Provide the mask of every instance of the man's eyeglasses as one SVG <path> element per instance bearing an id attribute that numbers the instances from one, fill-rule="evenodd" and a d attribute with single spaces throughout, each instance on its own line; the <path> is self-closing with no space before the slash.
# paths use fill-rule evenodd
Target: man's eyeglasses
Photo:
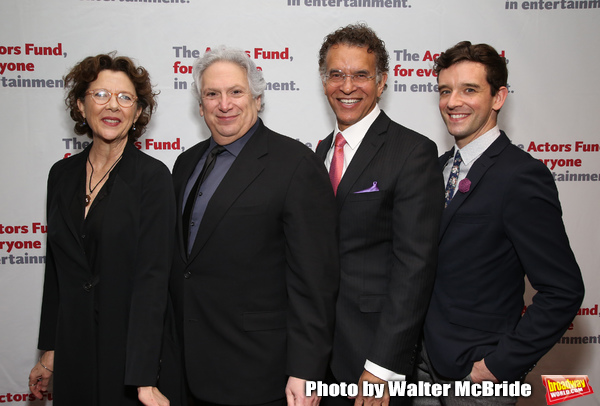
<path id="1" fill-rule="evenodd" d="M 85 93 L 91 95 L 92 100 L 99 105 L 104 105 L 108 103 L 114 94 L 105 89 L 96 89 L 94 90 L 90 90 Z M 127 92 L 121 92 L 116 95 L 116 99 L 119 105 L 124 108 L 131 107 L 135 103 L 138 98 L 135 96 Z"/>
<path id="2" fill-rule="evenodd" d="M 350 74 L 346 74 L 341 71 L 334 71 L 336 70 L 328 72 L 330 73 L 324 76 L 328 82 L 337 84 L 345 82 L 346 78 L 349 77 L 353 83 L 358 84 L 365 83 L 375 78 L 375 75 L 369 76 L 368 74 L 364 73 Z"/>

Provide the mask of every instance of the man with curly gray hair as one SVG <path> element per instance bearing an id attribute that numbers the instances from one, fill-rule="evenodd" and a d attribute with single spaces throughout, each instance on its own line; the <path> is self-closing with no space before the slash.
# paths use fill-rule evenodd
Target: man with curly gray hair
<path id="1" fill-rule="evenodd" d="M 305 395 L 305 381 L 324 379 L 331 348 L 335 299 L 339 282 L 335 202 L 327 174 L 322 162 L 311 150 L 299 142 L 269 130 L 259 117 L 265 84 L 262 74 L 244 51 L 222 47 L 208 52 L 193 64 L 193 75 L 201 114 L 211 132 L 211 137 L 182 153 L 175 163 L 173 175 L 179 210 L 178 243 L 172 270 L 171 289 L 179 336 L 182 340 L 187 382 L 192 405 L 317 405 L 318 397 Z"/>

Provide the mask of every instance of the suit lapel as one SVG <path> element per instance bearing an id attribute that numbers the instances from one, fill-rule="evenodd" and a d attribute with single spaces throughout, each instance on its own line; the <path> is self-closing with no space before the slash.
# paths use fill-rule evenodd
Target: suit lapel
<path id="1" fill-rule="evenodd" d="M 75 195 L 79 193 L 78 189 L 80 186 L 80 179 L 82 167 L 85 168 L 85 163 L 87 159 L 91 145 L 83 151 L 73 157 L 68 168 L 65 168 L 62 176 L 68 176 L 72 177 L 72 181 L 65 181 L 61 182 L 61 189 L 58 200 L 59 211 L 69 231 L 76 242 L 83 252 L 83 246 L 79 236 L 80 232 L 73 220 L 70 209 L 72 200 Z"/>
<path id="2" fill-rule="evenodd" d="M 367 132 L 359 147 L 342 178 L 338 187 L 336 198 L 339 210 L 341 208 L 352 187 L 359 178 L 385 142 L 385 135 L 391 121 L 386 114 L 382 111 Z"/>
<path id="3" fill-rule="evenodd" d="M 106 216 L 103 221 L 105 225 L 111 224 L 116 221 L 115 219 L 120 218 L 121 214 L 126 211 L 131 201 L 131 189 L 135 181 L 137 162 L 137 157 L 138 149 L 130 142 L 128 142 L 123 153 L 123 158 L 118 165 L 119 167 L 118 172 L 114 173 L 115 178 L 109 195 L 105 197 L 106 201 L 106 213 L 111 213 L 111 216 Z M 108 226 L 103 228 L 106 234 L 113 228 Z"/>
<path id="4" fill-rule="evenodd" d="M 333 132 L 332 132 L 323 140 L 318 144 L 315 152 L 324 162 L 325 160 L 328 152 L 331 147 L 332 142 L 333 138 Z"/>
<path id="5" fill-rule="evenodd" d="M 485 174 L 495 163 L 499 155 L 511 142 L 503 131 L 501 134 L 475 162 L 469 171 L 467 177 L 471 181 L 470 190 L 464 193 L 456 191 L 454 196 L 443 213 L 440 226 L 439 240 L 441 241 L 448 226 L 452 218 L 461 206 L 469 197 L 473 192 Z M 444 162 L 448 160 L 453 151 L 452 149 L 441 157 L 439 161 Z"/>
<path id="6" fill-rule="evenodd" d="M 198 231 L 189 259 L 190 262 L 197 256 L 231 206 L 239 196 L 254 180 L 264 170 L 264 165 L 261 161 L 260 158 L 268 153 L 267 136 L 267 129 L 261 122 L 255 133 L 241 151 L 211 198 L 208 204 Z"/>
<path id="7" fill-rule="evenodd" d="M 442 170 L 443 171 L 445 167 L 446 164 L 450 158 L 450 156 L 453 156 L 455 152 L 454 151 L 454 146 L 453 148 L 445 153 L 441 156 L 439 157 L 439 161 L 440 167 Z"/>
<path id="8" fill-rule="evenodd" d="M 185 261 L 187 258 L 187 250 L 184 243 L 183 236 L 183 231 L 182 218 L 185 193 L 186 186 L 200 159 L 204 153 L 208 148 L 210 144 L 210 139 L 208 139 L 199 143 L 197 148 L 193 150 L 193 154 L 187 159 L 179 161 L 181 162 L 178 164 L 182 166 L 176 170 L 182 174 L 173 178 L 174 187 L 178 192 L 176 197 L 177 201 L 177 207 L 176 226 L 179 251 L 181 256 Z"/>

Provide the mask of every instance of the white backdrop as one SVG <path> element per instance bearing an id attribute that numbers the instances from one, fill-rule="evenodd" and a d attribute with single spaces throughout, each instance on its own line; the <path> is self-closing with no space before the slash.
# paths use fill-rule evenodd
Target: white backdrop
<path id="1" fill-rule="evenodd" d="M 566 228 L 585 279 L 587 293 L 581 313 L 563 339 L 526 378 L 534 387 L 533 395 L 519 403 L 523 405 L 545 405 L 541 374 L 589 374 L 591 386 L 600 392 L 600 326 L 598 321 L 600 244 L 600 221 L 597 211 L 600 196 L 599 107 L 597 81 L 600 3 L 596 1 L 406 0 L 0 0 L 0 193 L 0 403 L 40 405 L 45 403 L 28 399 L 27 375 L 39 356 L 36 348 L 45 255 L 45 186 L 49 167 L 67 154 L 79 152 L 88 138 L 74 135 L 63 100 L 62 76 L 83 57 L 113 51 L 132 57 L 149 71 L 159 93 L 159 108 L 139 146 L 171 167 L 180 152 L 209 136 L 191 92 L 190 65 L 208 48 L 223 44 L 248 50 L 270 84 L 262 117 L 269 127 L 313 147 L 333 129 L 334 119 L 323 94 L 318 74 L 317 54 L 324 36 L 339 27 L 359 21 L 367 22 L 385 41 L 391 58 L 389 84 L 380 105 L 392 119 L 431 137 L 438 145 L 440 154 L 453 145 L 437 110 L 437 95 L 431 69 L 435 55 L 462 40 L 490 43 L 508 57 L 510 94 L 500 116 L 500 124 L 512 140 L 537 158 L 545 160 L 555 176 L 563 207 Z M 569 401 L 573 405 L 600 405 L 600 396 L 594 395 Z"/>

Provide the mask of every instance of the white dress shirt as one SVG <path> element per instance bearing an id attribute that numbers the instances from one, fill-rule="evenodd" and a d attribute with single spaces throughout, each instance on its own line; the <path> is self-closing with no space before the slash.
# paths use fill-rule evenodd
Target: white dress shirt
<path id="1" fill-rule="evenodd" d="M 344 163 L 342 173 L 342 177 L 361 143 L 368 130 L 379 115 L 381 111 L 378 105 L 375 105 L 374 109 L 361 120 L 343 131 L 340 131 L 337 122 L 335 128 L 332 141 L 325 159 L 325 164 L 328 171 L 329 171 L 334 151 L 335 140 L 337 133 L 341 132 L 346 142 L 343 148 L 344 152 Z"/>

